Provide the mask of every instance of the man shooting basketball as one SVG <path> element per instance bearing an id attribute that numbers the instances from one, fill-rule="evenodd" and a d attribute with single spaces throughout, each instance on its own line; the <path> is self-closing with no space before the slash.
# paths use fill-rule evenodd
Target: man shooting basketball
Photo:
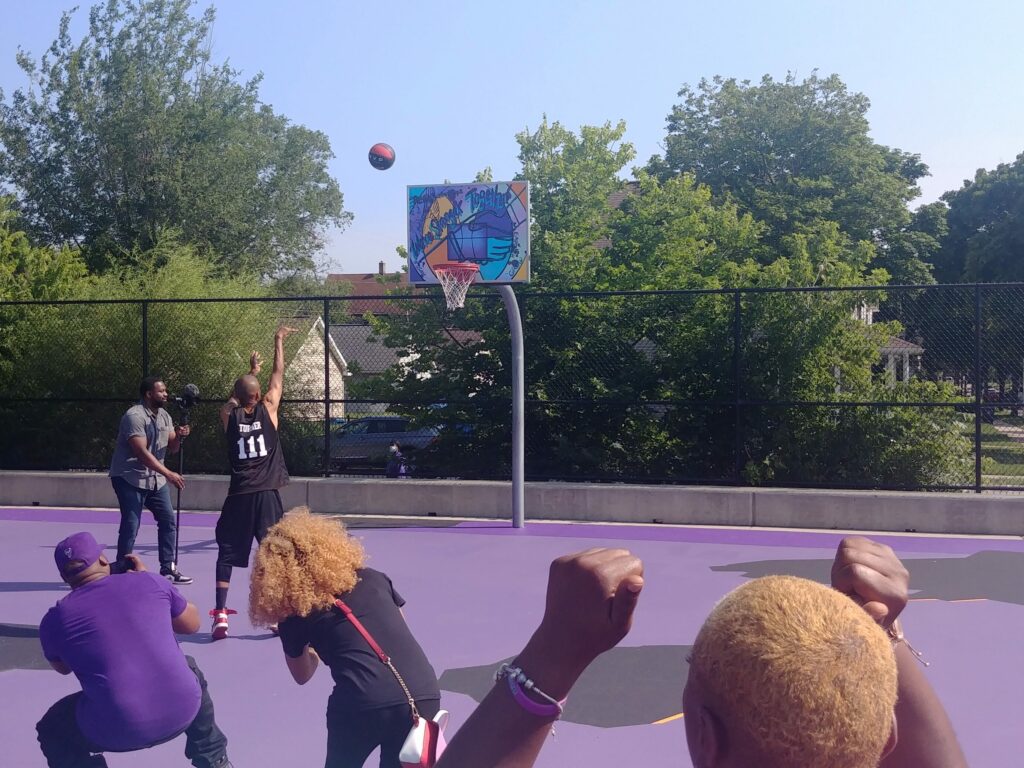
<path id="1" fill-rule="evenodd" d="M 278 413 L 283 391 L 284 363 L 284 339 L 297 329 L 281 326 L 276 333 L 273 367 L 267 392 L 263 396 L 257 376 L 261 367 L 260 354 L 252 352 L 250 373 L 236 380 L 233 393 L 220 412 L 231 464 L 230 487 L 216 527 L 218 554 L 216 569 L 216 604 L 210 614 L 213 618 L 212 636 L 214 640 L 224 639 L 228 632 L 228 615 L 236 612 L 227 608 L 227 596 L 233 567 L 248 567 L 252 540 L 260 542 L 272 526 L 280 520 L 284 512 L 278 489 L 286 485 L 289 479 L 278 435 Z"/>

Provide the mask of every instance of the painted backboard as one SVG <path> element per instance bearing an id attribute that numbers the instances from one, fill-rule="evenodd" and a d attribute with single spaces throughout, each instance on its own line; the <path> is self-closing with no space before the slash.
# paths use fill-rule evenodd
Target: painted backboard
<path id="1" fill-rule="evenodd" d="M 480 268 L 476 283 L 505 284 L 528 282 L 530 278 L 529 193 L 528 181 L 449 184 L 408 186 L 408 254 L 410 283 L 419 285 L 439 283 L 434 269 L 441 264 L 453 262 L 472 262 Z"/>

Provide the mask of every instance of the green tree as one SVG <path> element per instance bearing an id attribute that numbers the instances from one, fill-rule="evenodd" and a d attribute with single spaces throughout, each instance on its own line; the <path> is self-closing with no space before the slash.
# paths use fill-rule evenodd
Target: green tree
<path id="1" fill-rule="evenodd" d="M 11 206 L 9 199 L 0 197 L 0 301 L 31 300 L 53 300 L 65 298 L 79 287 L 79 282 L 87 279 L 87 269 L 79 253 L 67 247 L 55 248 L 37 247 L 31 241 L 29 235 L 20 228 L 18 215 Z"/>
<path id="2" fill-rule="evenodd" d="M 7 467 L 103 467 L 109 462 L 120 414 L 136 396 L 139 379 L 148 372 L 163 376 L 173 394 L 186 383 L 197 383 L 204 399 L 193 415 L 195 425 L 187 447 L 190 471 L 224 471 L 227 459 L 216 413 L 237 376 L 247 372 L 250 352 L 256 350 L 271 361 L 274 330 L 282 320 L 307 331 L 320 313 L 319 302 L 244 300 L 266 298 L 269 289 L 242 275 L 225 277 L 173 231 L 164 231 L 152 250 L 131 253 L 132 268 L 115 268 L 88 280 L 77 280 L 61 298 L 76 303 L 0 306 L 3 320 L 0 342 L 0 391 L 8 398 L 26 399 L 0 403 L 0 420 L 5 426 L 5 440 L 0 441 L 0 465 Z M 304 438 L 311 433 L 322 433 L 322 422 L 312 421 L 301 405 L 285 404 L 282 433 L 293 469 L 302 474 L 319 468 L 308 460 Z M 289 378 L 288 398 L 322 397 L 322 389 L 304 390 L 301 383 Z M 55 442 L 50 438 L 74 423 L 76 439 Z M 304 333 L 291 336 L 285 352 L 291 357 L 303 341 Z M 148 355 L 149 369 L 144 368 L 144 355 Z"/>
<path id="3" fill-rule="evenodd" d="M 820 221 L 835 221 L 852 240 L 868 242 L 878 247 L 874 265 L 887 269 L 894 281 L 930 282 L 925 257 L 938 246 L 921 242 L 926 232 L 917 234 L 907 204 L 920 194 L 917 181 L 928 173 L 918 155 L 880 145 L 869 137 L 868 100 L 862 93 L 851 93 L 837 75 L 821 78 L 816 73 L 801 81 L 791 74 L 779 82 L 766 75 L 758 84 L 720 77 L 701 81 L 696 88 L 685 86 L 678 93 L 683 100 L 669 113 L 665 155 L 651 159 L 649 169 L 661 177 L 684 172 L 693 173 L 698 182 L 708 185 L 719 199 L 730 197 L 768 226 L 766 241 L 777 246 L 785 236 L 798 233 Z"/>
<path id="4" fill-rule="evenodd" d="M 531 239 L 531 273 L 534 284 L 553 290 L 571 290 L 598 285 L 607 262 L 606 254 L 596 246 L 607 237 L 611 217 L 610 198 L 626 188 L 620 173 L 635 156 L 633 145 L 623 141 L 626 127 L 624 122 L 582 127 L 577 134 L 557 122 L 549 123 L 546 116 L 535 131 L 526 130 L 517 134 L 521 167 L 519 177 L 530 181 L 531 213 L 534 222 Z"/>
<path id="5" fill-rule="evenodd" d="M 743 295 L 740 307 L 742 393 L 734 387 L 735 295 L 726 293 L 577 296 L 543 295 L 556 290 L 778 288 L 815 285 L 853 288 L 886 282 L 888 274 L 871 268 L 875 246 L 853 238 L 835 222 L 817 219 L 771 243 L 764 236 L 768 228 L 732 200 L 716 200 L 710 188 L 683 174 L 660 178 L 640 172 L 628 187 L 620 178 L 632 148 L 621 144 L 623 126 L 584 127 L 577 133 L 545 120 L 536 131 L 519 133 L 523 176 L 531 182 L 535 276 L 530 295 L 521 303 L 527 346 L 527 466 L 530 477 L 622 478 L 730 480 L 735 477 L 737 417 L 743 439 L 742 476 L 750 482 L 836 482 L 856 484 L 959 482 L 970 461 L 969 444 L 951 444 L 924 423 L 950 426 L 951 412 L 901 411 L 878 442 L 932 436 L 915 449 L 868 452 L 842 472 L 833 455 L 818 449 L 830 430 L 849 436 L 887 420 L 871 410 L 734 406 L 735 399 L 781 401 L 896 399 L 871 372 L 887 339 L 901 330 L 897 324 L 865 325 L 853 317 L 856 306 L 884 298 L 869 290 L 820 294 L 780 292 Z M 476 290 L 460 312 L 446 316 L 435 301 L 419 301 L 392 315 L 369 318 L 379 342 L 396 350 L 400 362 L 378 379 L 361 383 L 358 396 L 378 400 L 422 423 L 442 426 L 440 441 L 415 463 L 422 470 L 486 477 L 508 472 L 509 343 L 502 306 Z M 946 395 L 926 389 L 914 395 L 919 401 Z"/>
<path id="6" fill-rule="evenodd" d="M 2 305 L 6 301 L 57 300 L 68 298 L 88 280 L 86 267 L 79 254 L 70 248 L 48 248 L 35 246 L 29 237 L 20 227 L 19 220 L 9 198 L 0 197 L 0 382 L 12 375 L 15 369 L 17 323 L 24 313 L 18 306 Z M 5 391 L 0 385 L 0 394 Z"/>
<path id="7" fill-rule="evenodd" d="M 312 269 L 326 229 L 348 223 L 340 189 L 326 169 L 332 153 L 326 135 L 292 123 L 258 100 L 259 76 L 241 83 L 238 72 L 211 59 L 212 8 L 196 19 L 190 13 L 194 0 L 109 0 L 91 9 L 87 36 L 75 43 L 70 34 L 71 13 L 64 13 L 56 40 L 38 62 L 21 50 L 17 60 L 31 84 L 0 104 L 0 178 L 16 191 L 28 230 L 41 244 L 78 246 L 94 271 L 131 263 L 132 255 L 153 249 L 162 230 L 175 227 L 200 255 L 231 269 L 272 275 Z"/>
<path id="8" fill-rule="evenodd" d="M 959 189 L 946 193 L 936 207 L 948 205 L 945 221 L 948 228 L 939 251 L 934 258 L 936 278 L 943 283 L 973 282 L 988 283 L 1018 282 L 1024 280 L 1024 153 L 1012 163 L 1002 164 L 991 170 L 981 169 Z M 1024 296 L 1018 288 L 992 286 L 981 290 L 981 379 L 983 389 L 992 386 L 999 390 L 1001 399 L 1015 401 L 1022 385 L 1021 369 L 1024 364 L 1024 342 L 1020 335 L 1019 305 Z M 935 297 L 922 296 L 920 314 L 923 318 L 920 333 L 929 343 L 929 359 L 941 363 L 949 375 L 974 381 L 974 339 L 966 334 L 973 333 L 975 291 L 966 288 L 947 291 Z"/>
<path id="9" fill-rule="evenodd" d="M 942 198 L 949 205 L 948 232 L 936 270 L 943 280 L 951 282 L 1024 282 L 1024 152 L 1013 163 L 1001 164 L 991 171 L 979 169 L 972 181 L 966 181 L 961 189 L 946 193 Z"/>

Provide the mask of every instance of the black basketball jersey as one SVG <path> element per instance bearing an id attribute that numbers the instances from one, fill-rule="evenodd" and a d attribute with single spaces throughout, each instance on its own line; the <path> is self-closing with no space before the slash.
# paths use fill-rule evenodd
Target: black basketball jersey
<path id="1" fill-rule="evenodd" d="M 228 496 L 277 489 L 287 484 L 289 479 L 276 428 L 271 420 L 265 404 L 260 400 L 249 415 L 241 405 L 233 409 L 229 417 L 226 435 L 232 471 Z"/>

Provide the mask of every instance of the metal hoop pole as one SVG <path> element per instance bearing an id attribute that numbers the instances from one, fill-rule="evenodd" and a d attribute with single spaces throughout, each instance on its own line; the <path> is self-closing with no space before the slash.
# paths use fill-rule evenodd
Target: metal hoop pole
<path id="1" fill-rule="evenodd" d="M 179 542 L 181 519 L 181 489 L 178 487 L 176 497 L 175 528 L 174 559 L 172 565 L 172 569 L 176 571 L 178 567 L 179 553 Z M 178 474 L 184 477 L 184 447 L 185 437 L 180 437 L 178 448 Z M 188 408 L 183 408 L 182 425 L 190 425 L 190 413 Z"/>
<path id="2" fill-rule="evenodd" d="M 177 570 L 179 554 L 179 539 L 181 520 L 181 489 L 178 487 L 176 497 L 175 533 L 174 552 L 174 559 L 172 565 L 173 570 Z M 178 474 L 183 476 L 184 470 L 184 438 L 179 438 L 179 451 Z M 183 422 L 188 423 L 187 415 Z"/>
<path id="3" fill-rule="evenodd" d="M 525 528 L 525 511 L 524 507 L 525 489 L 524 413 L 525 409 L 524 400 L 525 383 L 524 366 L 524 340 L 521 314 L 515 294 L 511 286 L 502 285 L 497 288 L 505 306 L 511 332 L 512 348 L 512 484 L 513 528 Z"/>

